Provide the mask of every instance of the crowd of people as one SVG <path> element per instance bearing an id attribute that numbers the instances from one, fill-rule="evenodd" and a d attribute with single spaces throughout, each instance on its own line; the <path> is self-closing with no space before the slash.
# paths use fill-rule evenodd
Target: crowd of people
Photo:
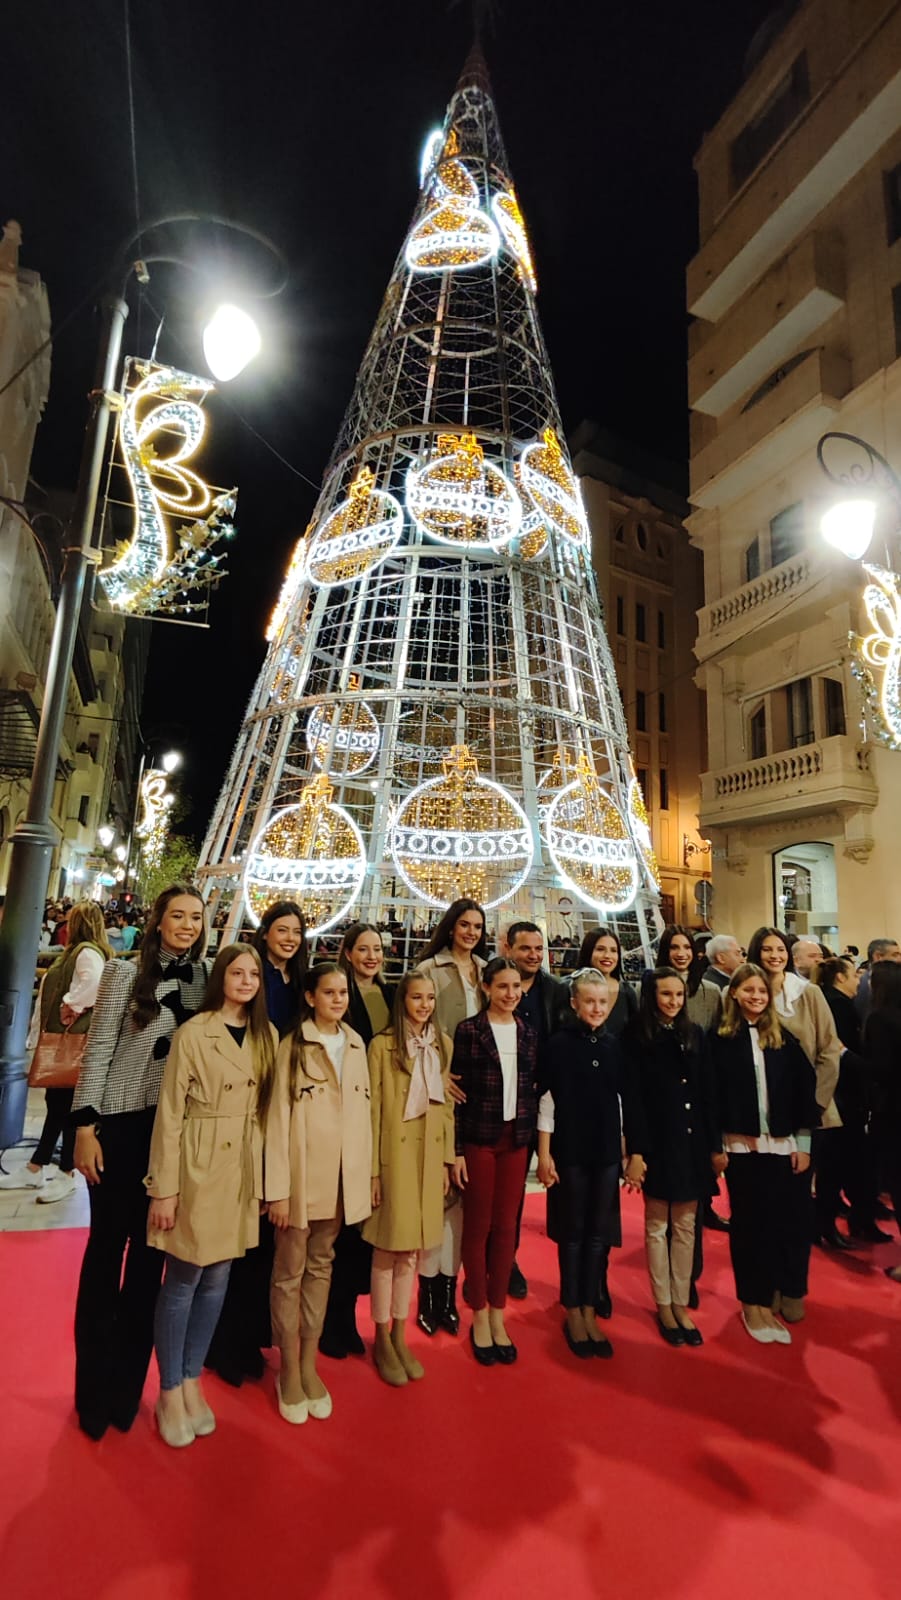
<path id="1" fill-rule="evenodd" d="M 626 979 L 618 935 L 602 926 L 586 935 L 565 980 L 549 973 L 543 932 L 526 919 L 505 926 L 492 956 L 484 911 L 472 898 L 455 900 L 432 931 L 416 963 L 391 982 L 383 929 L 361 921 L 344 928 L 335 956 L 309 962 L 303 908 L 287 900 L 270 905 L 249 942 L 225 943 L 208 959 L 204 902 L 195 887 L 174 883 L 149 910 L 135 953 L 113 953 L 100 908 L 86 901 L 68 910 L 68 941 L 43 976 L 32 1032 L 76 1030 L 87 1035 L 76 1088 L 48 1092 L 47 1122 L 30 1163 L 0 1183 L 38 1188 L 61 1134 L 60 1183 L 81 1171 L 90 1187 L 91 1218 L 75 1309 L 76 1407 L 80 1427 L 92 1438 L 133 1425 L 154 1348 L 161 1378 L 156 1414 L 161 1439 L 179 1449 L 217 1426 L 201 1380 L 205 1365 L 234 1385 L 264 1377 L 266 1348 L 277 1348 L 276 1409 L 289 1425 L 329 1417 L 333 1403 L 319 1360 L 365 1353 L 356 1302 L 368 1295 L 376 1373 L 389 1388 L 421 1380 L 425 1368 L 406 1340 L 411 1315 L 426 1336 L 458 1335 L 465 1300 L 472 1359 L 483 1367 L 514 1365 L 519 1354 L 505 1320 L 507 1299 L 529 1294 L 516 1254 L 531 1157 L 546 1193 L 547 1231 L 557 1250 L 562 1337 L 576 1359 L 612 1358 L 611 1254 L 621 1243 L 621 1189 L 642 1195 L 650 1303 L 660 1336 L 671 1347 L 698 1348 L 704 1217 L 727 1231 L 741 1325 L 757 1344 L 787 1344 L 804 1315 L 812 1244 L 839 1251 L 892 1238 L 879 1224 L 901 1214 L 901 948 L 890 938 L 872 941 L 863 974 L 854 958 L 771 928 L 756 929 L 745 950 L 734 937 L 667 926 L 637 987 Z M 723 1180 L 730 1220 L 711 1207 Z"/>

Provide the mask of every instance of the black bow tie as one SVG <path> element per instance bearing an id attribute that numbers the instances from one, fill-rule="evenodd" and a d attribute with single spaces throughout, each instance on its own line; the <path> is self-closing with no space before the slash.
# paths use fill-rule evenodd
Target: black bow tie
<path id="1" fill-rule="evenodd" d="M 174 979 L 185 982 L 193 982 L 194 975 L 193 964 L 189 962 L 179 962 L 168 965 L 163 973 L 165 980 Z"/>

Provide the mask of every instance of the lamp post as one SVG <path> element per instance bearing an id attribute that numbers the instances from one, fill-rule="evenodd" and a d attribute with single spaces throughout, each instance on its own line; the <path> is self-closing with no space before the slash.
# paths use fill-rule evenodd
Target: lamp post
<path id="1" fill-rule="evenodd" d="M 826 541 L 851 559 L 862 560 L 869 548 L 876 528 L 881 505 L 892 501 L 901 517 L 901 481 L 885 457 L 865 440 L 853 434 L 835 431 L 822 435 L 817 446 L 817 459 L 821 469 L 836 489 L 832 501 L 821 517 L 820 530 Z M 830 465 L 827 454 L 834 464 Z"/>
<path id="2" fill-rule="evenodd" d="M 11 838 L 6 900 L 0 932 L 0 1148 L 16 1143 L 22 1134 L 27 1096 L 26 1043 L 44 906 L 57 831 L 50 817 L 72 665 L 88 571 L 99 563 L 102 553 L 94 541 L 96 513 L 112 412 L 116 404 L 123 331 L 128 312 L 125 296 L 133 275 L 146 283 L 148 264 L 161 261 L 194 268 L 194 263 L 169 254 L 146 254 L 138 261 L 130 254 L 136 243 L 161 228 L 186 222 L 209 223 L 248 235 L 264 247 L 279 264 L 279 282 L 260 297 L 271 298 L 286 285 L 285 263 L 276 245 L 254 230 L 219 217 L 191 213 L 155 219 L 128 238 L 118 252 L 110 279 L 119 289 L 104 299 L 99 355 L 86 428 L 72 518 L 69 527 L 26 812 Z M 242 329 L 244 362 L 231 361 L 228 376 L 234 376 L 254 353 L 246 319 Z M 221 326 L 212 346 L 217 357 L 224 351 Z M 223 353 L 222 373 L 228 364 Z"/>

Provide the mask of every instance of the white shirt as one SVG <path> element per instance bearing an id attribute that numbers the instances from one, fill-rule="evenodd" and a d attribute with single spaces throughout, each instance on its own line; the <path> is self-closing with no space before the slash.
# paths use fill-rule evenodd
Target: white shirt
<path id="1" fill-rule="evenodd" d="M 796 1001 L 808 984 L 808 980 L 793 972 L 785 972 L 782 987 L 774 997 L 775 1009 L 780 1016 L 792 1016 Z"/>
<path id="2" fill-rule="evenodd" d="M 478 986 L 473 984 L 460 969 L 460 975 L 462 980 L 467 1019 L 477 1015 L 481 1008 L 480 1004 Z"/>
<path id="3" fill-rule="evenodd" d="M 555 1107 L 552 1093 L 548 1090 L 543 1093 L 540 1098 L 538 1108 L 537 1128 L 538 1132 L 548 1133 L 552 1134 L 555 1130 Z"/>
<path id="4" fill-rule="evenodd" d="M 795 1136 L 777 1137 L 770 1135 L 768 1117 L 769 1109 L 764 1052 L 759 1042 L 757 1026 L 748 1025 L 755 1071 L 760 1131 L 758 1136 L 744 1135 L 740 1137 L 724 1135 L 724 1149 L 731 1155 L 751 1153 L 790 1155 L 799 1149 Z"/>
<path id="5" fill-rule="evenodd" d="M 490 1024 L 500 1059 L 503 1084 L 503 1122 L 515 1120 L 517 1108 L 517 1032 L 515 1020 L 508 1023 L 497 1023 L 490 1020 Z"/>
<path id="6" fill-rule="evenodd" d="M 77 956 L 70 989 L 64 994 L 62 1003 L 68 1005 L 79 1015 L 94 1006 L 105 961 L 99 951 L 86 947 Z M 25 1048 L 33 1051 L 37 1045 L 41 1029 L 41 992 L 44 981 L 43 977 L 32 1016 Z"/>
<path id="7" fill-rule="evenodd" d="M 335 1034 L 323 1033 L 317 1026 L 316 1031 L 319 1038 L 328 1055 L 340 1086 L 342 1082 L 343 1061 L 346 1045 L 346 1035 L 340 1026 Z"/>

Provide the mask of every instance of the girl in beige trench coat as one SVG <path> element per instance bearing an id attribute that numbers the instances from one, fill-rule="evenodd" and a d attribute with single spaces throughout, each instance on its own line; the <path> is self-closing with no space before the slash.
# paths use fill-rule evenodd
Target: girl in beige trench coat
<path id="1" fill-rule="evenodd" d="M 397 1387 L 425 1375 L 406 1345 L 405 1329 L 418 1254 L 439 1244 L 444 1226 L 444 1201 L 454 1160 L 454 1115 L 447 1084 L 453 1047 L 449 1038 L 432 1023 L 437 998 L 432 977 L 415 971 L 402 978 L 395 997 L 391 1028 L 373 1038 L 369 1051 L 373 1140 L 372 1195 L 373 1214 L 363 1228 L 364 1237 L 374 1246 L 371 1281 L 371 1307 L 376 1330 L 375 1359 L 377 1370 L 386 1383 Z"/>
<path id="2" fill-rule="evenodd" d="M 200 1375 L 225 1295 L 232 1260 L 257 1244 L 262 1186 L 262 1123 L 273 1082 L 277 1036 L 267 1017 L 260 957 L 248 944 L 228 945 L 217 954 L 200 1012 L 176 1031 L 165 1067 L 151 1140 L 150 1171 L 144 1183 L 152 1200 L 148 1216 L 148 1244 L 166 1252 L 165 1276 L 155 1312 L 154 1337 L 162 1389 L 156 1415 L 164 1442 L 178 1448 L 215 1429 L 215 1419 L 201 1392 Z"/>
<path id="3" fill-rule="evenodd" d="M 369 1076 L 365 1048 L 359 1035 L 343 1021 L 348 1005 L 347 974 L 335 963 L 320 963 L 305 976 L 304 1012 L 294 1036 L 283 1041 L 277 1056 L 275 1088 L 267 1124 L 265 1147 L 265 1190 L 270 1218 L 277 1231 L 270 1303 L 274 1338 L 281 1352 L 281 1369 L 276 1385 L 279 1413 L 289 1423 L 304 1423 L 309 1415 L 322 1420 L 330 1416 L 333 1402 L 315 1367 L 327 1302 L 336 1240 L 342 1221 L 360 1223 L 370 1215 L 372 1143 Z"/>

